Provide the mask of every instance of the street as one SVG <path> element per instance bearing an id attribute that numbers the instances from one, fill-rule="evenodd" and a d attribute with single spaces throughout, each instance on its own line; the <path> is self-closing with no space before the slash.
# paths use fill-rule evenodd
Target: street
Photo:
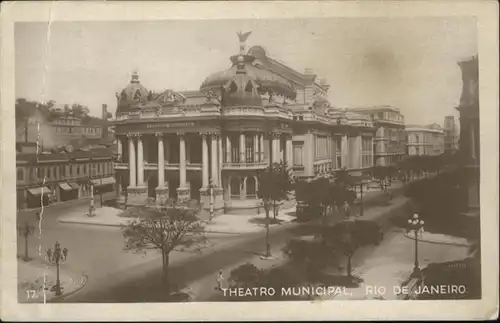
<path id="1" fill-rule="evenodd" d="M 161 279 L 161 255 L 153 251 L 145 255 L 127 253 L 123 251 L 124 241 L 119 227 L 70 224 L 60 223 L 57 218 L 69 211 L 81 209 L 83 218 L 88 204 L 88 200 L 81 200 L 49 207 L 44 210 L 41 239 L 37 228 L 35 234 L 29 237 L 29 252 L 32 257 L 39 253 L 40 240 L 42 256 L 48 248 L 53 248 L 55 242 L 59 241 L 62 247 L 68 248 L 68 259 L 65 265 L 70 271 L 88 276 L 88 281 L 84 288 L 64 301 L 71 302 L 108 302 L 131 301 L 153 301 L 156 296 L 155 292 Z M 210 234 L 207 246 L 199 253 L 174 251 L 171 255 L 171 278 L 180 286 L 191 280 L 217 270 L 226 263 L 244 257 L 250 253 L 261 253 L 264 249 L 264 232 L 245 235 Z M 287 240 L 290 234 L 284 225 L 273 231 L 272 242 L 280 243 Z M 36 225 L 35 210 L 18 214 L 19 223 L 26 221 Z M 18 254 L 23 255 L 25 242 L 20 240 L 18 244 Z"/>

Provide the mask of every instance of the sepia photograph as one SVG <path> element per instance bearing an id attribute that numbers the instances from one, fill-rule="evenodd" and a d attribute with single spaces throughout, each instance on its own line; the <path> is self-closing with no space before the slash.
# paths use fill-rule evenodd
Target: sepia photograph
<path id="1" fill-rule="evenodd" d="M 292 307 L 307 303 L 365 300 L 374 307 L 392 300 L 410 307 L 423 301 L 485 301 L 485 266 L 497 271 L 498 263 L 485 263 L 485 256 L 499 251 L 493 235 L 486 251 L 484 226 L 497 227 L 498 209 L 484 204 L 481 153 L 498 157 L 497 145 L 483 143 L 484 134 L 495 134 L 494 123 L 479 120 L 483 109 L 480 61 L 493 54 L 481 52 L 477 15 L 380 16 L 324 16 L 270 17 L 230 16 L 229 11 L 225 17 L 206 19 L 168 17 L 163 19 L 62 19 L 13 22 L 12 102 L 2 108 L 2 122 L 16 131 L 1 139 L 11 163 L 1 169 L 12 181 L 3 180 L 2 195 L 9 190 L 13 213 L 1 211 L 13 228 L 12 259 L 2 256 L 13 268 L 10 297 L 19 305 L 70 306 L 89 304 L 159 304 L 204 303 L 224 305 L 282 303 Z M 488 84 L 489 91 L 497 91 L 498 84 Z M 498 100 L 487 108 L 498 111 Z M 497 277 L 489 285 L 499 287 Z"/>

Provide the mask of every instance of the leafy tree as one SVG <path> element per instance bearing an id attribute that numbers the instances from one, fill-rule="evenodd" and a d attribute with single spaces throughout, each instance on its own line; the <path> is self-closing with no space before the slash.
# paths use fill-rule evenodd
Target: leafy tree
<path id="1" fill-rule="evenodd" d="M 277 202 L 286 199 L 292 188 L 292 182 L 290 170 L 285 163 L 281 162 L 282 163 L 275 163 L 271 165 L 264 170 L 258 173 L 259 184 L 258 197 L 263 200 L 263 204 L 266 215 L 266 257 L 271 257 L 269 235 L 269 224 L 270 220 L 269 213 L 272 205 L 275 217 L 276 215 L 276 206 Z"/>
<path id="2" fill-rule="evenodd" d="M 35 230 L 34 226 L 31 225 L 27 222 L 26 222 L 22 225 L 18 226 L 18 231 L 20 236 L 24 237 L 25 241 L 25 254 L 24 259 L 25 261 L 29 261 L 30 259 L 28 253 L 28 237 L 33 234 L 34 234 Z"/>
<path id="3" fill-rule="evenodd" d="M 186 247 L 198 244 L 202 241 L 203 226 L 197 217 L 199 209 L 183 204 L 177 204 L 172 207 L 156 208 L 139 207 L 127 210 L 131 215 L 137 219 L 131 222 L 130 224 L 123 228 L 122 233 L 125 239 L 125 250 L 135 252 L 146 252 L 149 250 L 155 250 L 162 253 L 162 281 L 168 293 L 170 293 L 169 266 L 169 259 L 170 253 L 174 250 L 181 250 Z"/>
<path id="4" fill-rule="evenodd" d="M 254 265 L 250 263 L 246 263 L 232 270 L 228 279 L 232 286 L 235 287 L 251 288 L 260 286 L 262 278 L 263 272 Z"/>
<path id="5" fill-rule="evenodd" d="M 329 231 L 328 237 L 328 241 L 330 242 L 334 249 L 340 252 L 345 255 L 347 259 L 346 273 L 349 278 L 353 277 L 352 276 L 352 258 L 357 250 L 360 246 L 356 235 L 355 228 L 355 222 L 347 220 L 342 223 L 342 225 L 337 225 L 334 229 Z"/>

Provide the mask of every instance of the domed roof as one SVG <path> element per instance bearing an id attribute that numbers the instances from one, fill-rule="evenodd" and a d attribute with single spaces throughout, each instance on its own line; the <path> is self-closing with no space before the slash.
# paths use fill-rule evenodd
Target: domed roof
<path id="1" fill-rule="evenodd" d="M 259 68 L 253 65 L 252 64 L 255 59 L 254 55 L 241 55 L 232 56 L 231 59 L 233 66 L 227 70 L 213 74 L 207 77 L 200 87 L 200 91 L 219 91 L 221 86 L 234 79 L 238 71 L 238 58 L 240 61 L 239 63 L 243 65 L 247 76 L 255 82 L 259 92 L 265 92 L 276 93 L 288 97 L 295 98 L 296 94 L 296 90 L 292 83 L 284 78 L 265 69 Z"/>
<path id="2" fill-rule="evenodd" d="M 138 101 L 147 100 L 149 93 L 147 89 L 141 84 L 140 85 L 139 76 L 137 72 L 133 72 L 131 80 L 129 84 L 124 88 L 120 94 L 120 100 L 125 101 Z"/>
<path id="3" fill-rule="evenodd" d="M 256 83 L 250 76 L 243 72 L 237 74 L 229 81 L 223 86 L 222 101 L 222 106 L 262 106 L 262 99 L 260 95 L 257 90 L 258 87 Z"/>

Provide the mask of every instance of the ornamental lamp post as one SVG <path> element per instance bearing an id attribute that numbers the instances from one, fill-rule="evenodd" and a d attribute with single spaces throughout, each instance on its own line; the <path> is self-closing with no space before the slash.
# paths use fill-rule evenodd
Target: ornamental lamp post
<path id="1" fill-rule="evenodd" d="M 67 248 L 61 249 L 60 243 L 56 240 L 54 251 L 52 255 L 52 259 L 54 263 L 55 261 L 56 267 L 56 285 L 53 286 L 51 290 L 55 292 L 56 296 L 60 296 L 62 293 L 62 288 L 60 282 L 60 264 L 61 260 L 65 261 L 67 258 L 68 253 L 68 249 Z"/>
<path id="2" fill-rule="evenodd" d="M 91 177 L 89 177 L 90 196 L 90 201 L 89 212 L 88 216 L 91 217 L 95 216 L 94 196 L 94 185 L 92 181 Z"/>
<path id="3" fill-rule="evenodd" d="M 413 231 L 414 233 L 415 245 L 415 253 L 414 268 L 412 274 L 413 277 L 419 277 L 421 273 L 421 271 L 419 267 L 418 256 L 418 232 L 422 230 L 424 225 L 424 221 L 419 219 L 419 215 L 415 213 L 413 216 L 408 219 L 409 229 L 409 231 Z"/>
<path id="4" fill-rule="evenodd" d="M 213 181 L 214 180 L 211 180 L 208 187 L 209 189 L 209 199 L 210 197 L 209 204 L 209 221 L 212 221 L 214 213 L 214 189 L 215 185 Z"/>

